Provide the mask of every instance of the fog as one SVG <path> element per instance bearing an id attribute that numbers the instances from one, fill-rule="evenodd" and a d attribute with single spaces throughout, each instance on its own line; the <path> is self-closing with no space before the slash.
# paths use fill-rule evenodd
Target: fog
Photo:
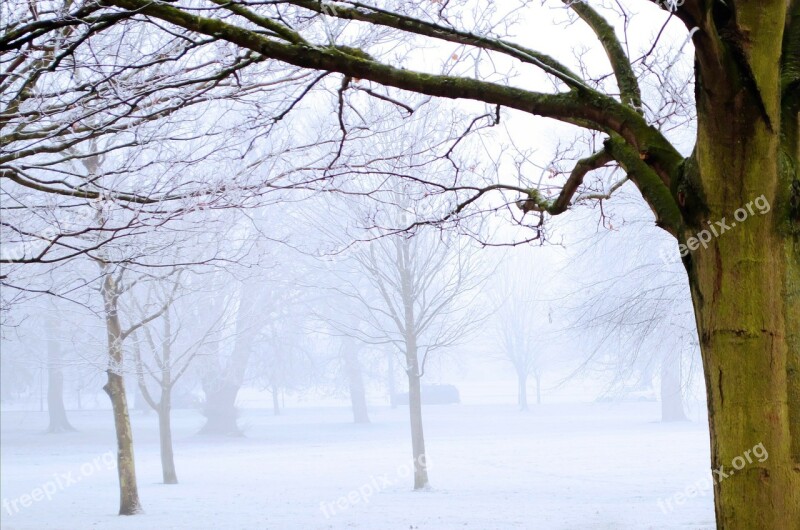
<path id="1" fill-rule="evenodd" d="M 511 528 L 527 517 L 551 517 L 541 527 L 560 528 L 575 524 L 633 528 L 649 520 L 708 524 L 713 513 L 710 489 L 678 505 L 671 497 L 703 479 L 708 437 L 694 321 L 680 263 L 643 257 L 639 242 L 659 236 L 642 211 L 618 212 L 620 228 L 602 232 L 603 249 L 575 229 L 568 245 L 482 248 L 469 239 L 434 229 L 349 241 L 346 229 L 361 222 L 360 211 L 343 201 L 320 218 L 304 214 L 305 202 L 278 216 L 266 208 L 249 212 L 233 245 L 251 245 L 246 263 L 158 268 L 120 267 L 100 274 L 88 263 L 83 274 L 94 279 L 63 297 L 34 297 L 15 304 L 5 324 L 2 351 L 2 436 L 4 520 L 12 528 L 72 528 L 59 521 L 66 510 L 74 520 L 117 529 L 129 523 L 111 519 L 117 495 L 114 420 L 106 393 L 110 330 L 124 355 L 114 371 L 122 376 L 132 426 L 138 483 L 147 521 L 162 528 L 182 528 L 182 518 L 201 528 L 389 528 L 406 519 L 421 528 L 450 528 L 466 514 L 474 527 Z M 104 311 L 112 294 L 119 331 Z M 422 404 L 409 399 L 416 384 Z M 77 482 L 69 485 L 57 477 L 71 474 Z M 598 232 L 588 217 L 583 230 Z"/>
<path id="2" fill-rule="evenodd" d="M 743 397 L 730 390 L 760 384 L 792 394 L 792 371 L 723 364 L 751 344 L 757 326 L 771 337 L 770 363 L 789 362 L 797 345 L 789 300 L 734 328 L 731 320 L 746 312 L 727 293 L 790 300 L 793 251 L 771 250 L 769 261 L 724 253 L 753 248 L 776 212 L 790 211 L 792 197 L 749 183 L 710 199 L 698 176 L 694 13 L 684 2 L 11 2 L 0 7 L 0 525 L 8 529 L 721 529 L 737 513 L 729 489 L 761 492 L 753 476 L 786 478 L 795 397 Z M 781 262 L 782 283 L 744 264 Z M 777 403 L 770 414 L 736 408 L 755 401 Z"/>

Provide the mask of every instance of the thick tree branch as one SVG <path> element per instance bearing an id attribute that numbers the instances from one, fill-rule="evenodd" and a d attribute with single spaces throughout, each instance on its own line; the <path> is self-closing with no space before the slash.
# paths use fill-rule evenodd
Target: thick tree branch
<path id="1" fill-rule="evenodd" d="M 231 12 L 244 18 L 255 24 L 268 30 L 290 43 L 297 44 L 308 44 L 306 40 L 304 39 L 296 32 L 284 25 L 274 21 L 270 18 L 259 15 L 237 3 L 226 0 L 209 0 L 212 2 L 231 11 Z"/>
<path id="2" fill-rule="evenodd" d="M 396 68 L 376 61 L 361 51 L 344 47 L 296 45 L 277 42 L 255 32 L 217 20 L 193 15 L 172 6 L 151 3 L 147 0 L 105 0 L 108 4 L 135 11 L 170 23 L 188 30 L 222 39 L 259 53 L 266 57 L 304 68 L 338 72 L 356 78 L 366 79 L 389 86 L 433 96 L 455 99 L 470 99 L 496 105 L 500 105 L 537 115 L 569 122 L 579 122 L 608 133 L 616 133 L 631 145 L 656 172 L 667 184 L 676 175 L 683 158 L 671 144 L 633 109 L 620 103 L 611 97 L 594 92 L 574 91 L 558 94 L 545 94 L 473 79 L 431 74 Z"/>
<path id="3" fill-rule="evenodd" d="M 353 8 L 343 7 L 339 4 L 335 6 L 315 0 L 285 0 L 280 3 L 292 4 L 322 14 L 346 20 L 354 20 L 400 30 L 405 32 L 497 52 L 507 55 L 528 64 L 536 66 L 574 88 L 580 87 L 589 89 L 578 75 L 552 57 L 504 40 L 483 36 L 428 22 L 357 2 L 349 1 Z"/>
<path id="4" fill-rule="evenodd" d="M 614 159 L 604 148 L 592 155 L 577 162 L 557 199 L 553 203 L 546 211 L 552 215 L 556 215 L 562 213 L 567 210 L 573 197 L 582 183 L 586 175 L 590 172 L 602 168 Z"/>
<path id="5" fill-rule="evenodd" d="M 656 217 L 656 225 L 668 232 L 677 238 L 683 224 L 683 217 L 677 202 L 671 192 L 669 187 L 665 185 L 651 167 L 647 165 L 638 153 L 630 148 L 622 139 L 612 136 L 604 142 L 605 150 L 617 161 L 637 187 Z"/>
<path id="6" fill-rule="evenodd" d="M 641 112 L 642 106 L 642 99 L 639 84 L 626 53 L 616 35 L 614 28 L 607 22 L 605 18 L 587 3 L 583 1 L 569 0 L 561 0 L 566 4 L 590 27 L 601 43 L 612 66 L 620 91 L 620 95 L 623 103 L 632 107 Z"/>

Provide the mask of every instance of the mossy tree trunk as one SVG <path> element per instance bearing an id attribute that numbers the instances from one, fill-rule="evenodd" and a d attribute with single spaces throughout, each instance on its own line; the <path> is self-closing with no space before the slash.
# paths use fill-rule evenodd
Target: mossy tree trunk
<path id="1" fill-rule="evenodd" d="M 712 469 L 723 471 L 715 474 L 715 503 L 718 528 L 731 529 L 768 528 L 785 530 L 800 528 L 800 432 L 798 428 L 798 329 L 800 325 L 800 219 L 790 206 L 798 177 L 797 96 L 787 97 L 779 68 L 784 44 L 779 37 L 786 27 L 788 38 L 798 39 L 798 6 L 795 2 L 794 23 L 785 18 L 787 1 L 773 0 L 761 2 L 737 2 L 730 8 L 717 7 L 703 22 L 719 36 L 716 43 L 704 43 L 708 30 L 700 40 L 697 67 L 698 137 L 694 157 L 686 173 L 686 197 L 681 204 L 686 222 L 683 234 L 685 240 L 713 227 L 722 233 L 684 258 L 690 281 L 704 366 L 709 413 Z M 741 457 L 761 443 L 770 456 L 763 461 L 747 462 L 740 471 Z"/>

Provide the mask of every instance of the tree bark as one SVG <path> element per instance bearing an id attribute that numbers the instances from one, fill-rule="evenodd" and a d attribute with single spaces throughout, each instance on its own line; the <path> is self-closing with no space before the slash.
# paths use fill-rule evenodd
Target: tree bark
<path id="1" fill-rule="evenodd" d="M 790 378 L 798 353 L 790 348 L 788 325 L 798 325 L 792 321 L 788 311 L 797 311 L 797 294 L 781 300 L 788 265 L 784 252 L 774 252 L 786 246 L 768 227 L 769 220 L 753 219 L 736 227 L 730 237 L 722 238 L 708 251 L 695 259 L 691 269 L 694 275 L 693 288 L 706 380 L 713 469 L 730 468 L 734 459 L 762 442 L 770 456 L 765 462 L 755 462 L 715 484 L 715 499 L 718 527 L 722 529 L 756 528 L 793 529 L 800 528 L 800 466 L 793 450 L 792 418 L 800 404 L 790 393 Z M 760 506 L 771 506 L 768 510 L 757 509 Z"/>
<path id="2" fill-rule="evenodd" d="M 116 283 L 110 273 L 106 273 L 101 290 L 104 300 L 109 356 L 109 367 L 107 371 L 107 383 L 103 388 L 111 399 L 117 443 L 117 464 L 120 492 L 120 504 L 119 515 L 133 515 L 142 512 L 136 479 L 132 432 L 124 380 L 122 373 L 123 361 L 122 338 L 122 329 L 119 318 L 117 305 L 118 295 Z"/>
<path id="3" fill-rule="evenodd" d="M 53 317 L 48 317 L 46 322 L 48 335 L 47 345 L 48 359 L 48 384 L 47 397 L 49 421 L 47 433 L 56 433 L 71 432 L 76 430 L 70 423 L 67 417 L 63 399 L 64 386 L 63 381 L 62 360 L 60 347 L 57 321 Z"/>
<path id="4" fill-rule="evenodd" d="M 104 389 L 111 399 L 117 443 L 117 463 L 120 493 L 120 504 L 119 515 L 133 515 L 142 512 L 138 494 L 133 447 L 133 439 L 123 377 L 110 370 L 107 370 L 108 380 Z"/>
<path id="5" fill-rule="evenodd" d="M 680 359 L 680 355 L 666 355 L 662 362 L 661 369 L 660 394 L 661 400 L 662 422 L 667 422 L 684 421 L 687 419 L 684 411 L 683 403 Z"/>
<path id="6" fill-rule="evenodd" d="M 712 468 L 728 475 L 714 474 L 717 527 L 724 530 L 762 528 L 793 530 L 800 529 L 800 443 L 798 376 L 800 305 L 800 219 L 790 212 L 792 182 L 798 181 L 798 138 L 788 131 L 781 133 L 781 123 L 797 122 L 797 109 L 790 116 L 782 115 L 780 69 L 781 41 L 769 35 L 781 35 L 787 3 L 782 0 L 755 3 L 736 2 L 733 14 L 721 8 L 712 21 L 728 30 L 722 50 L 713 58 L 701 54 L 698 61 L 698 137 L 695 156 L 697 175 L 687 175 L 704 193 L 704 208 L 694 213 L 688 207 L 686 216 L 696 220 L 690 230 L 706 229 L 723 219 L 731 228 L 683 259 L 689 274 L 705 372 L 710 427 Z M 740 470 L 735 465 L 760 443 L 770 455 L 762 461 L 749 459 Z M 746 212 L 754 199 L 764 196 L 770 206 L 769 211 Z M 745 39 L 742 30 L 752 36 Z"/>
<path id="7" fill-rule="evenodd" d="M 353 341 L 346 341 L 345 347 L 343 354 L 347 377 L 354 422 L 358 424 L 363 424 L 370 423 L 366 399 L 366 395 L 361 366 L 357 353 L 354 349 Z"/>

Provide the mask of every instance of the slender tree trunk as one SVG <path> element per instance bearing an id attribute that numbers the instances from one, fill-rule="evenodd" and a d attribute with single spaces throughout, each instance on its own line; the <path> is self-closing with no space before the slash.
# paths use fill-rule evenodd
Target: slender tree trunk
<path id="1" fill-rule="evenodd" d="M 345 341 L 343 354 L 349 389 L 352 410 L 355 423 L 370 423 L 367 406 L 366 395 L 361 366 L 357 353 L 351 341 Z"/>
<path id="2" fill-rule="evenodd" d="M 160 453 L 162 469 L 163 484 L 178 484 L 174 460 L 171 426 L 171 395 L 173 386 L 171 346 L 173 338 L 169 308 L 164 311 L 163 318 L 164 326 L 160 360 L 158 354 L 156 345 L 147 334 L 156 362 L 161 368 L 161 377 L 158 381 L 160 390 L 160 397 L 158 403 L 154 400 L 145 382 L 144 375 L 145 371 L 139 346 L 135 344 L 134 351 L 134 357 L 136 364 L 136 370 L 138 397 L 141 402 L 156 412 L 159 422 Z"/>
<path id="3" fill-rule="evenodd" d="M 117 307 L 118 296 L 116 284 L 110 273 L 106 273 L 101 291 L 104 299 L 109 355 L 109 367 L 107 371 L 107 383 L 103 388 L 111 399 L 117 443 L 117 464 L 120 492 L 120 515 L 132 515 L 142 512 L 136 479 L 132 432 L 124 380 L 122 373 L 123 364 L 122 333 Z"/>
<path id="4" fill-rule="evenodd" d="M 397 265 L 400 278 L 404 317 L 404 332 L 406 371 L 409 385 L 409 409 L 412 443 L 412 448 L 414 471 L 414 489 L 419 490 L 427 488 L 429 483 L 422 417 L 421 388 L 422 369 L 418 355 L 417 330 L 417 320 L 415 316 L 415 291 L 412 268 L 413 258 L 409 238 L 404 237 L 396 240 Z"/>
<path id="5" fill-rule="evenodd" d="M 414 467 L 414 490 L 426 489 L 429 485 L 427 469 L 427 461 L 423 428 L 421 398 L 421 379 L 416 347 L 412 340 L 411 346 L 407 352 L 407 368 L 409 387 L 409 408 L 412 442 L 412 451 Z"/>
<path id="6" fill-rule="evenodd" d="M 173 445 L 171 427 L 171 410 L 170 389 L 162 390 L 162 395 L 160 405 L 158 412 L 159 424 L 160 450 L 163 480 L 164 484 L 177 484 L 178 482 L 174 460 Z"/>
<path id="7" fill-rule="evenodd" d="M 170 311 L 166 310 L 163 316 L 163 337 L 161 366 L 160 399 L 157 409 L 159 420 L 160 452 L 162 467 L 162 475 L 164 484 L 177 484 L 178 480 L 174 461 L 173 444 L 171 428 L 171 402 L 173 385 L 172 368 L 172 324 Z M 142 390 L 145 390 L 144 385 L 142 380 Z"/>
<path id="8" fill-rule="evenodd" d="M 49 421 L 48 433 L 59 433 L 75 431 L 75 429 L 68 420 L 63 399 L 63 381 L 62 360 L 60 347 L 57 321 L 53 317 L 48 317 L 46 322 L 48 338 L 47 344 L 48 358 L 48 384 L 47 397 Z"/>
<path id="9" fill-rule="evenodd" d="M 542 401 L 541 394 L 541 374 L 537 372 L 533 375 L 535 375 L 536 389 L 536 397 L 537 405 L 541 405 Z"/>
<path id="10" fill-rule="evenodd" d="M 524 370 L 519 369 L 517 370 L 518 380 L 518 406 L 521 411 L 526 411 L 530 408 L 528 406 L 527 391 L 527 379 L 528 377 Z"/>
<path id="11" fill-rule="evenodd" d="M 120 491 L 120 504 L 119 515 L 134 515 L 142 511 L 138 495 L 138 488 L 136 478 L 132 434 L 125 390 L 124 378 L 109 369 L 107 373 L 108 379 L 104 389 L 111 399 L 117 442 L 117 462 Z"/>
<path id="12" fill-rule="evenodd" d="M 662 416 L 662 422 L 684 421 L 687 419 L 684 412 L 682 390 L 680 359 L 680 355 L 666 355 L 662 362 L 661 369 L 660 393 Z"/>
<path id="13" fill-rule="evenodd" d="M 276 416 L 280 415 L 281 406 L 280 405 L 280 391 L 277 386 L 273 385 L 271 391 L 272 394 L 273 408 L 274 415 Z"/>
<path id="14" fill-rule="evenodd" d="M 774 530 L 797 530 L 800 526 L 800 406 L 799 379 L 800 333 L 800 215 L 791 211 L 793 182 L 797 183 L 800 146 L 797 135 L 798 115 L 796 107 L 781 108 L 780 41 L 773 36 L 782 34 L 786 0 L 770 0 L 762 2 L 735 2 L 736 17 L 715 17 L 716 22 L 734 25 L 733 31 L 745 31 L 751 37 L 727 36 L 745 48 L 737 56 L 728 44 L 719 44 L 725 59 L 698 58 L 698 136 L 695 168 L 689 168 L 687 184 L 702 189 L 705 207 L 692 213 L 692 203 L 685 204 L 688 215 L 695 214 L 695 222 L 684 238 L 723 220 L 729 228 L 685 258 L 695 308 L 706 381 L 711 441 L 711 460 L 715 482 L 715 507 L 718 528 L 725 530 L 763 528 Z M 761 443 L 769 458 L 753 459 L 753 447 Z"/>
<path id="15" fill-rule="evenodd" d="M 397 407 L 396 398 L 397 394 L 395 374 L 395 362 L 392 352 L 387 352 L 387 387 L 390 399 L 390 405 L 393 409 Z"/>

